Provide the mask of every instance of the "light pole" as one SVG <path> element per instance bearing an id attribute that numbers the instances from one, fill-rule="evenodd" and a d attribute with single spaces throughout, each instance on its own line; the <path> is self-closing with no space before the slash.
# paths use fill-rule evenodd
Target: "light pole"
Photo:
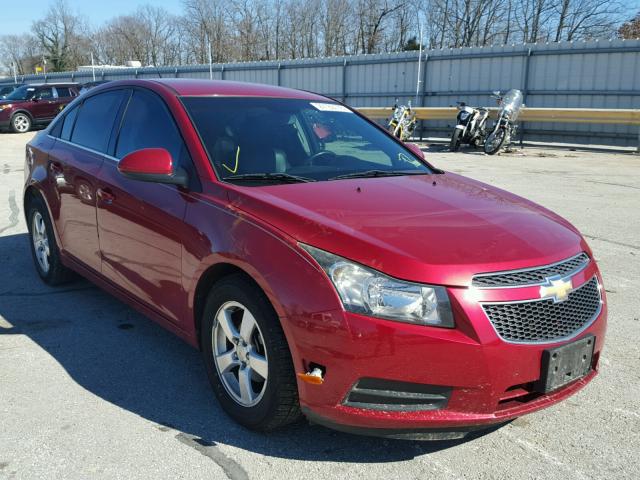
<path id="1" fill-rule="evenodd" d="M 93 81 L 95 82 L 96 79 L 95 74 L 95 70 L 94 61 L 93 52 L 90 52 L 91 61 L 92 73 Z"/>

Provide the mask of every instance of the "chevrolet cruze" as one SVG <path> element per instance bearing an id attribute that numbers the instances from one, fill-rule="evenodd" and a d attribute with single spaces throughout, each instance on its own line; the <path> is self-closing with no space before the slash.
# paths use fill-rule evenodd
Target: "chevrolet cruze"
<path id="1" fill-rule="evenodd" d="M 90 279 L 201 350 L 209 381 L 224 410 L 239 423 L 252 429 L 269 430 L 292 422 L 304 415 L 315 423 L 350 432 L 404 438 L 452 438 L 544 408 L 570 396 L 595 378 L 605 333 L 606 305 L 601 276 L 588 246 L 574 226 L 548 210 L 505 191 L 431 166 L 415 145 L 401 143 L 355 111 L 325 96 L 264 85 L 196 80 L 134 80 L 105 83 L 80 96 L 26 146 L 24 203 L 35 266 L 42 280 L 54 286 L 72 278 L 72 271 Z"/>

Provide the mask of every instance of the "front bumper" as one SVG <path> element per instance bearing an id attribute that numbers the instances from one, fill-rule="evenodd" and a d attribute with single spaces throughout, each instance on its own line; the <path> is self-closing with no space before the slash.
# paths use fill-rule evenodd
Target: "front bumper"
<path id="1" fill-rule="evenodd" d="M 418 326 L 362 316 L 339 310 L 290 318 L 293 337 L 297 371 L 303 371 L 311 365 L 320 365 L 325 369 L 324 382 L 320 385 L 313 385 L 299 380 L 300 401 L 304 412 L 311 421 L 338 429 L 358 433 L 404 438 L 454 438 L 471 430 L 489 427 L 552 405 L 576 393 L 596 376 L 606 328 L 607 308 L 604 302 L 598 317 L 577 336 L 556 343 L 522 344 L 506 342 L 498 336 L 478 303 L 477 292 L 472 295 L 469 289 L 451 288 L 449 292 L 456 321 L 456 329 Z M 420 410 L 392 410 L 353 407 L 346 402 L 354 386 L 363 378 L 371 378 L 450 388 L 449 400 L 443 408 Z M 571 342 L 590 334 L 596 339 L 591 372 L 584 377 L 551 393 L 537 393 L 535 386 L 540 376 L 543 350 Z M 594 268 L 580 274 L 583 281 L 597 273 Z M 487 292 L 494 297 L 498 292 Z"/>

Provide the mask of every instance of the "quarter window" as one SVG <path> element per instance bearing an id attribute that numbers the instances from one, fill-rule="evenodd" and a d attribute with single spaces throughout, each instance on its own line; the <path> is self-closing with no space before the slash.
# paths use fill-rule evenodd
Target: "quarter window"
<path id="1" fill-rule="evenodd" d="M 61 139 L 66 140 L 70 140 L 74 122 L 77 116 L 79 109 L 78 107 L 74 107 L 72 110 L 67 113 L 63 120 L 62 130 L 60 136 Z"/>
<path id="2" fill-rule="evenodd" d="M 82 105 L 77 116 L 71 139 L 73 143 L 104 153 L 106 153 L 114 122 L 119 110 L 124 94 L 124 90 L 117 90 L 103 93 L 87 98 Z"/>

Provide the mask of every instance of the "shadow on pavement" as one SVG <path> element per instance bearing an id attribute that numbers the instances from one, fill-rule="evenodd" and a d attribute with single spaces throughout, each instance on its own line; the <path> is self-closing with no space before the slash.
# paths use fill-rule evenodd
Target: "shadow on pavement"
<path id="1" fill-rule="evenodd" d="M 405 460 L 458 445 L 483 435 L 479 432 L 464 440 L 429 442 L 419 442 L 388 440 L 344 434 L 302 422 L 269 434 L 259 434 L 244 429 L 227 417 L 219 406 L 209 386 L 199 352 L 111 296 L 84 280 L 56 288 L 49 288 L 41 282 L 33 267 L 26 234 L 0 237 L 0 313 L 11 326 L 0 326 L 0 335 L 26 335 L 52 356 L 80 386 L 103 399 L 155 423 L 161 432 L 179 431 L 176 438 L 186 444 L 185 438 L 205 447 L 223 443 L 267 456 L 303 460 L 373 463 Z"/>

